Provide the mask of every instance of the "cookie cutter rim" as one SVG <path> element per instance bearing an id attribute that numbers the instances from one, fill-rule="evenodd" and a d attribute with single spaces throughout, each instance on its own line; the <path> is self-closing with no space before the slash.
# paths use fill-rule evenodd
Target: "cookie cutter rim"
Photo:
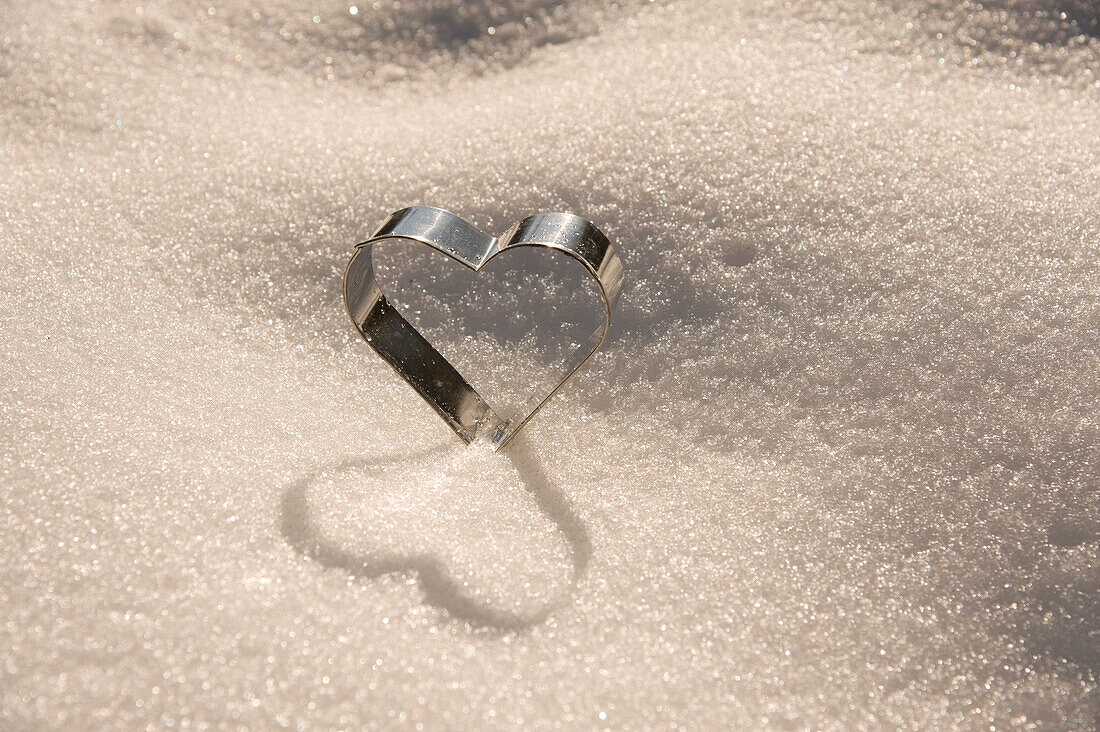
<path id="1" fill-rule="evenodd" d="M 358 244 L 344 272 L 343 291 L 346 310 L 357 331 L 395 371 L 421 395 L 466 444 L 485 439 L 494 450 L 502 448 L 594 355 L 605 341 L 610 328 L 612 312 L 620 297 L 624 271 L 618 254 L 605 235 L 593 223 L 570 213 L 540 213 L 527 217 L 496 237 L 484 233 L 457 215 L 440 208 L 416 205 L 394 212 L 366 240 Z M 502 418 L 462 376 L 388 301 L 378 285 L 373 266 L 373 244 L 394 239 L 425 245 L 478 272 L 500 253 L 518 247 L 542 247 L 564 253 L 581 264 L 595 281 L 605 308 L 604 322 L 574 351 L 583 356 L 551 378 L 538 384 L 533 394 L 512 414 Z"/>

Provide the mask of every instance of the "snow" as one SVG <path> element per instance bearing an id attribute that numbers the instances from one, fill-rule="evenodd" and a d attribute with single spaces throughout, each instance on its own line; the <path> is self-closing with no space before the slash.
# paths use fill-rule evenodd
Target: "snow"
<path id="1" fill-rule="evenodd" d="M 401 2 L 220 2 L 47 1 L 0 8 L 0 474 L 4 498 L 0 518 L 0 723 L 7 727 L 291 726 L 818 728 L 1087 727 L 1100 716 L 1100 247 L 1100 43 L 1095 9 L 1085 0 L 747 2 Z M 356 336 L 340 301 L 340 275 L 353 249 L 388 212 L 414 203 L 447 207 L 494 234 L 534 211 L 570 211 L 595 221 L 619 247 L 629 279 L 606 347 L 500 454 L 469 448 Z M 534 293 L 502 274 L 464 302 L 461 275 L 398 252 L 423 292 L 425 325 L 449 355 L 506 391 L 554 348 L 555 318 L 535 329 L 514 314 L 538 296 L 569 292 L 560 282 Z M 496 286 L 510 307 L 476 325 Z M 571 322 L 585 312 L 569 300 L 555 314 Z"/>

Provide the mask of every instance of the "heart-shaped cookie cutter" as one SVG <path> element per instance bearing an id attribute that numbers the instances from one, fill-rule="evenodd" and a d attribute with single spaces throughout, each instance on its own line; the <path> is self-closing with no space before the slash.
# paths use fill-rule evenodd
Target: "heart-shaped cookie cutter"
<path id="1" fill-rule="evenodd" d="M 344 298 L 349 316 L 361 335 L 436 411 L 466 444 L 484 439 L 495 449 L 502 448 L 561 387 L 589 360 L 606 339 L 613 311 L 621 291 L 624 276 L 621 260 L 606 236 L 592 223 L 568 213 L 539 213 L 518 222 L 498 238 L 488 235 L 453 213 L 435 207 L 415 206 L 392 213 L 370 238 L 358 245 L 344 273 Z M 576 351 L 579 357 L 567 364 L 559 379 L 550 378 L 511 415 L 499 415 L 461 375 L 387 300 L 379 288 L 372 261 L 372 244 L 395 238 L 425 245 L 478 272 L 500 253 L 519 247 L 542 247 L 563 252 L 583 265 L 596 282 L 605 307 L 605 320 Z"/>

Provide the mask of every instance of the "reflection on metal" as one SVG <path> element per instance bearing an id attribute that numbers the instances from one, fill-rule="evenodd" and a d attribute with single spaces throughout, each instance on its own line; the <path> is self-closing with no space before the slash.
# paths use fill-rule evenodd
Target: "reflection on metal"
<path id="1" fill-rule="evenodd" d="M 543 213 L 528 217 L 497 238 L 485 234 L 455 214 L 433 207 L 415 206 L 392 213 L 368 240 L 358 245 L 346 269 L 343 288 L 347 312 L 361 335 L 440 415 L 467 444 L 482 438 L 497 448 L 504 446 L 529 419 L 559 390 L 596 351 L 606 338 L 613 309 L 619 297 L 623 280 L 622 262 L 605 235 L 594 224 L 569 213 Z M 559 375 L 524 403 L 514 414 L 499 416 L 440 353 L 388 303 L 378 286 L 372 263 L 372 244 L 392 238 L 424 244 L 477 271 L 502 252 L 518 247 L 542 247 L 560 251 L 579 261 L 595 279 L 605 306 L 605 320 L 576 352 L 576 356 Z"/>

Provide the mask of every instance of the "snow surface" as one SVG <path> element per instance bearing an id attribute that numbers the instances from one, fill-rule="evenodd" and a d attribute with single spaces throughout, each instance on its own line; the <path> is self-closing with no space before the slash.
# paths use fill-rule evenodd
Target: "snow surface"
<path id="1" fill-rule="evenodd" d="M 0 571 L 0 727 L 495 727 L 1088 728 L 1100 717 L 1100 33 L 1092 0 L 827 0 L 710 0 L 600 5 L 581 0 L 428 0 L 231 2 L 0 2 Z M 353 247 L 390 211 L 416 202 L 447 207 L 494 233 L 533 211 L 569 210 L 596 221 L 621 248 L 629 279 L 609 343 L 502 455 L 465 447 L 354 333 L 340 303 L 340 275 Z M 539 364 L 546 332 L 507 322 L 476 339 L 459 336 L 467 310 L 451 303 L 434 322 L 457 360 L 493 367 L 503 383 Z M 522 305 L 528 290 L 504 283 L 502 296 Z"/>

